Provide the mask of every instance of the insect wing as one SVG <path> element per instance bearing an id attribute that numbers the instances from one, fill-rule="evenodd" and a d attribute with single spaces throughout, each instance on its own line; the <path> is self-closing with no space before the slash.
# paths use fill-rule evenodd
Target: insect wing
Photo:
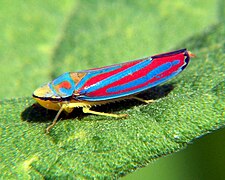
<path id="1" fill-rule="evenodd" d="M 76 98 L 80 100 L 93 101 L 99 101 L 106 100 L 123 97 L 138 93 L 158 85 L 170 79 L 178 74 L 187 66 L 189 59 L 189 55 L 185 48 L 180 50 L 176 51 L 154 56 L 129 62 L 101 68 L 84 71 L 86 74 L 78 84 L 75 88 L 80 95 Z"/>

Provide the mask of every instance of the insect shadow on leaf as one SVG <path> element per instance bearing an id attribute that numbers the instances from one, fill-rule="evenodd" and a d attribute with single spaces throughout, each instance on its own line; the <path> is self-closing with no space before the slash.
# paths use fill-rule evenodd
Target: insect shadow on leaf
<path id="1" fill-rule="evenodd" d="M 51 110 L 46 109 L 39 105 L 39 104 L 36 103 L 31 106 L 25 109 L 21 114 L 22 121 L 23 120 L 29 122 L 37 122 L 41 123 L 46 122 L 52 122 L 57 113 L 57 111 Z M 109 113 L 116 112 L 128 109 L 134 106 L 146 104 L 141 102 L 134 99 L 127 99 L 129 100 L 115 101 L 115 103 L 110 103 L 103 105 L 90 108 L 99 112 L 107 112 Z M 139 97 L 146 100 L 156 100 L 167 96 L 174 88 L 174 84 L 170 83 L 152 88 L 137 95 L 137 97 Z M 82 108 L 74 108 L 73 112 L 68 114 L 69 113 L 63 113 L 60 115 L 60 119 L 63 120 L 77 118 L 78 120 L 82 120 L 84 116 L 88 116 L 91 114 L 86 114 L 82 112 Z"/>

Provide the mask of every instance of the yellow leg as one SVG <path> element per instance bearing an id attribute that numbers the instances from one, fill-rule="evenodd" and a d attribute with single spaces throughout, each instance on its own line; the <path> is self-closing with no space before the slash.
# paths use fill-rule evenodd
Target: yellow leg
<path id="1" fill-rule="evenodd" d="M 155 101 L 153 100 L 147 100 L 134 96 L 132 96 L 132 98 L 145 103 L 151 103 Z"/>
<path id="2" fill-rule="evenodd" d="M 64 111 L 65 111 L 69 113 L 72 112 L 73 108 L 75 107 L 79 107 L 81 106 L 77 103 L 70 103 L 68 104 L 63 104 L 55 117 L 51 125 L 49 125 L 46 129 L 46 133 L 49 133 L 51 128 L 56 124 L 59 117 L 63 110 Z M 91 108 L 89 107 L 83 107 L 83 112 L 86 113 L 94 114 L 99 115 L 114 117 L 119 118 L 125 117 L 128 115 L 126 114 L 114 114 L 101 112 L 97 112 L 89 109 Z"/>
<path id="3" fill-rule="evenodd" d="M 126 114 L 114 114 L 101 112 L 97 112 L 92 110 L 91 111 L 89 107 L 83 107 L 83 112 L 86 113 L 94 114 L 99 115 L 107 116 L 119 118 L 129 116 Z"/>

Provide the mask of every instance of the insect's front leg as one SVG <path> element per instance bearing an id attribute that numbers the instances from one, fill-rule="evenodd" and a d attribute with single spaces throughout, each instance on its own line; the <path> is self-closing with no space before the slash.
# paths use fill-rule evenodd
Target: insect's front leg
<path id="1" fill-rule="evenodd" d="M 71 109 L 68 109 L 67 104 L 63 104 L 55 117 L 51 125 L 49 125 L 46 129 L 46 133 L 48 134 L 50 130 L 56 123 L 59 117 L 59 116 L 64 109 L 66 112 L 71 112 Z"/>

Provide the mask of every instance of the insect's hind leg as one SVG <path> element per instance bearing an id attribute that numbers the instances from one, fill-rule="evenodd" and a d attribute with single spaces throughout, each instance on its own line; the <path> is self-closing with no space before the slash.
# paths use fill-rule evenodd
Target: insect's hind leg
<path id="1" fill-rule="evenodd" d="M 132 99 L 136 99 L 136 100 L 149 104 L 147 103 L 151 103 L 155 101 L 153 100 L 147 100 L 134 96 L 132 96 Z"/>
<path id="2" fill-rule="evenodd" d="M 89 107 L 83 107 L 83 112 L 86 113 L 94 114 L 99 115 L 107 116 L 119 118 L 125 117 L 129 116 L 126 114 L 113 114 L 109 113 L 99 112 L 91 110 L 90 109 Z"/>

